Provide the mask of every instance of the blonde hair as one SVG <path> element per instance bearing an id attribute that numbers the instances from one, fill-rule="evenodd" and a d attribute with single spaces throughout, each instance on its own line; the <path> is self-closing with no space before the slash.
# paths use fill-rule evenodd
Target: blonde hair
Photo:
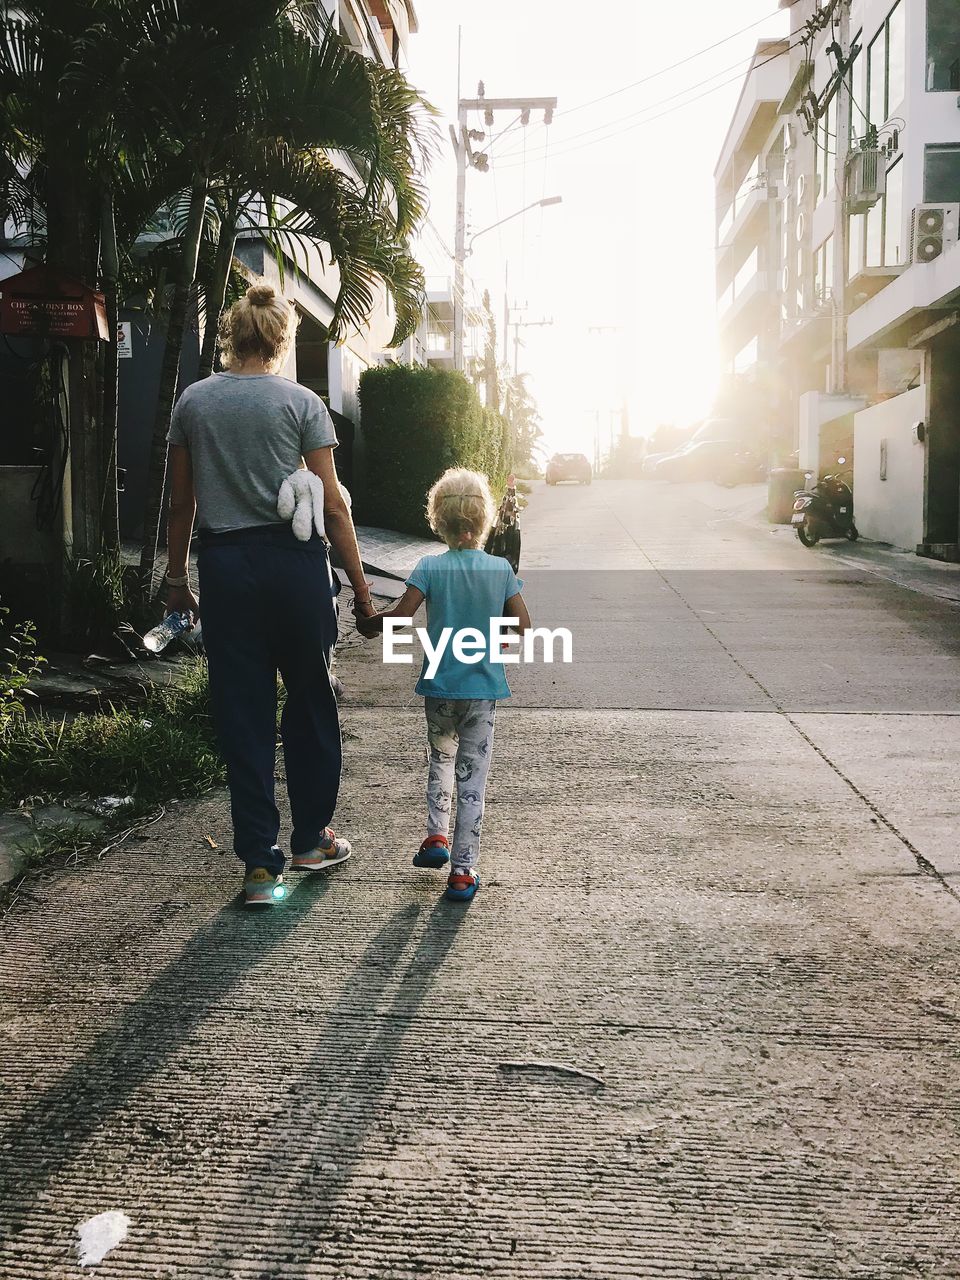
<path id="1" fill-rule="evenodd" d="M 277 293 L 273 285 L 266 281 L 259 281 L 249 286 L 244 297 L 235 302 L 222 316 L 219 329 L 219 344 L 224 368 L 230 369 L 252 358 L 259 358 L 273 372 L 283 365 L 294 339 L 299 319 L 293 305 Z"/>
<path id="2" fill-rule="evenodd" d="M 474 547 L 481 546 L 495 519 L 497 509 L 486 477 L 479 473 L 461 468 L 451 468 L 446 471 L 430 489 L 427 500 L 427 517 L 430 528 L 452 548 L 460 546 L 468 534 L 470 543 Z"/>

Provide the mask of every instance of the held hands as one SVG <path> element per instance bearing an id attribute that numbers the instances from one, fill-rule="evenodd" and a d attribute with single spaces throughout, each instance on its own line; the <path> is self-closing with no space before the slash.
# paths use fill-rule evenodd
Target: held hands
<path id="1" fill-rule="evenodd" d="M 371 615 L 362 616 L 355 615 L 356 626 L 359 633 L 366 639 L 372 639 L 381 634 L 383 627 L 383 616 L 375 612 Z"/>

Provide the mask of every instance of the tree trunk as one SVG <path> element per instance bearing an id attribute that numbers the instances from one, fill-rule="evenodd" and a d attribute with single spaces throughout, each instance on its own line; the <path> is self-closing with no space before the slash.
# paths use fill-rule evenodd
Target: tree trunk
<path id="1" fill-rule="evenodd" d="M 216 351 L 219 323 L 223 310 L 236 242 L 237 226 L 235 211 L 231 206 L 222 218 L 218 245 L 212 277 L 206 298 L 206 321 L 197 379 L 206 378 L 212 374 Z"/>
<path id="2" fill-rule="evenodd" d="M 72 532 L 69 528 L 65 553 L 74 558 L 95 558 L 102 549 L 101 499 L 102 495 L 102 459 L 97 367 L 99 346 L 95 340 L 67 340 L 69 359 L 67 369 L 70 439 L 70 504 Z M 94 179 L 86 164 L 86 145 L 83 139 L 70 132 L 60 137 L 48 156 L 47 244 L 46 257 L 48 264 L 94 288 L 96 277 L 99 220 Z"/>
<path id="3" fill-rule="evenodd" d="M 205 211 L 207 188 L 206 175 L 197 174 L 193 183 L 184 243 L 173 299 L 168 318 L 157 405 L 152 434 L 144 523 L 144 540 L 140 563 L 141 590 L 146 601 L 152 597 L 159 532 L 163 505 L 168 447 L 167 438 L 178 382 L 180 358 L 190 295 L 195 279 Z"/>
<path id="4" fill-rule="evenodd" d="M 115 550 L 119 545 L 119 524 L 117 478 L 118 401 L 118 296 L 119 256 L 116 237 L 113 192 L 109 184 L 105 184 L 102 193 L 101 250 L 101 273 L 110 338 L 103 353 L 103 389 L 102 412 L 103 471 L 102 534 L 105 547 Z"/>
<path id="5" fill-rule="evenodd" d="M 69 559 L 96 560 L 102 549 L 102 523 L 101 519 L 102 471 L 101 427 L 99 411 L 99 345 L 97 341 L 69 341 L 68 373 L 70 506 L 71 516 L 68 545 L 64 548 Z"/>

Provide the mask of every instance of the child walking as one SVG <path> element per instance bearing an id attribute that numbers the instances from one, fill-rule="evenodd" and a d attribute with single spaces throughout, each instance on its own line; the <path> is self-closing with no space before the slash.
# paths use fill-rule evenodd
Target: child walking
<path id="1" fill-rule="evenodd" d="M 492 662 L 488 652 L 470 664 L 457 659 L 449 642 L 431 679 L 426 658 L 415 691 L 424 698 L 430 758 L 427 786 L 427 835 L 413 859 L 414 866 L 438 868 L 451 864 L 445 896 L 458 901 L 470 901 L 479 887 L 478 865 L 487 778 L 491 762 L 497 702 L 510 696 L 503 663 Z M 406 591 L 393 609 L 357 622 L 363 635 L 377 634 L 386 618 L 412 619 L 422 602 L 427 601 L 427 631 L 435 650 L 445 628 L 454 634 L 472 627 L 488 638 L 492 618 L 513 618 L 522 634 L 531 624 L 516 575 L 508 561 L 481 550 L 497 511 L 486 477 L 465 469 L 448 469 L 433 486 L 428 494 L 427 513 L 430 526 L 450 548 L 440 555 L 422 557 L 407 580 Z M 449 840 L 456 780 L 456 812 L 452 849 Z"/>

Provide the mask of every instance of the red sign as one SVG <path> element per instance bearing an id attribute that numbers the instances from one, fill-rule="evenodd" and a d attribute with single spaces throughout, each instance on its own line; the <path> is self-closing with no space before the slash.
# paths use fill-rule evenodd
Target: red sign
<path id="1" fill-rule="evenodd" d="M 31 335 L 54 338 L 90 338 L 107 341 L 109 336 L 103 295 L 73 278 L 41 265 L 0 281 L 0 333 L 11 335 Z"/>

